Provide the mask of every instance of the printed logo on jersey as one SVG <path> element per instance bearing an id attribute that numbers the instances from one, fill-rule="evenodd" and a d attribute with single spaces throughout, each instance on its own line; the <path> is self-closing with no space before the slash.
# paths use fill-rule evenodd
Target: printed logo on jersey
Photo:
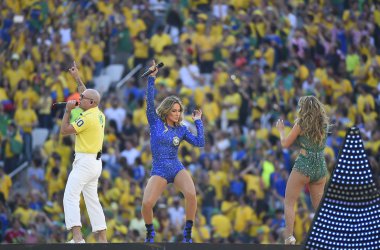
<path id="1" fill-rule="evenodd" d="M 103 117 L 100 113 L 99 117 L 99 121 L 102 127 L 103 127 L 103 122 L 104 124 Z"/>
<path id="2" fill-rule="evenodd" d="M 178 146 L 180 143 L 180 139 L 176 136 L 174 137 L 173 138 L 173 144 L 174 146 Z"/>

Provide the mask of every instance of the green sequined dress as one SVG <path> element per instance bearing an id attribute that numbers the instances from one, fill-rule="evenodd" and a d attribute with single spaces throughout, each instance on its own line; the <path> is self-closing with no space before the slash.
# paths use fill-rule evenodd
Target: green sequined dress
<path id="1" fill-rule="evenodd" d="M 305 152 L 299 154 L 296 160 L 293 168 L 306 176 L 310 177 L 310 182 L 315 182 L 326 176 L 328 172 L 324 155 L 324 151 L 326 143 L 326 137 L 322 144 L 318 145 L 310 140 L 308 137 L 301 135 L 297 137 L 296 142 Z M 306 155 L 303 154 L 306 153 Z"/>

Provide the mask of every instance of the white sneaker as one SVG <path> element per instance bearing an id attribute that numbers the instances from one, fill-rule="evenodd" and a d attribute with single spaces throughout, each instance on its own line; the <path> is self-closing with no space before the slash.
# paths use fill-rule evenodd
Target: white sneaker
<path id="1" fill-rule="evenodd" d="M 81 243 L 85 243 L 85 241 L 83 238 L 81 241 L 77 242 L 74 241 L 74 239 L 71 240 L 66 243 L 74 243 L 78 244 Z"/>

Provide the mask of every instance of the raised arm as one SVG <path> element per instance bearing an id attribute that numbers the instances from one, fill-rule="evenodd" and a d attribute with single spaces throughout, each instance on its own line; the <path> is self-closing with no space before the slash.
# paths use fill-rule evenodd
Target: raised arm
<path id="1" fill-rule="evenodd" d="M 79 75 L 79 72 L 76 64 L 74 60 L 73 65 L 69 70 L 70 74 L 72 75 L 75 80 L 77 84 L 77 89 L 80 95 L 81 94 L 86 90 L 86 88 Z"/>
<path id="2" fill-rule="evenodd" d="M 147 118 L 150 125 L 153 125 L 159 118 L 155 110 L 154 101 L 154 95 L 155 89 L 154 85 L 155 81 L 155 77 L 158 71 L 159 70 L 155 67 L 155 63 L 153 60 L 153 66 L 149 69 L 153 71 L 150 75 L 149 74 L 147 88 L 146 92 L 147 110 Z"/>
<path id="3" fill-rule="evenodd" d="M 200 110 L 195 110 L 193 113 L 192 117 L 196 126 L 197 132 L 197 136 L 194 136 L 187 128 L 186 130 L 184 138 L 184 140 L 195 146 L 200 147 L 204 147 L 205 143 L 204 134 L 203 124 L 201 119 L 202 111 Z"/>

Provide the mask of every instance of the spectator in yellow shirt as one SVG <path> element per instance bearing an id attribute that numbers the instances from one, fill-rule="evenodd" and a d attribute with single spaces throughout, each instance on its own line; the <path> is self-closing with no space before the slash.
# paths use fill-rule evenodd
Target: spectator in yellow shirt
<path id="1" fill-rule="evenodd" d="M 12 122 L 8 125 L 7 130 L 7 135 L 2 138 L 1 147 L 1 159 L 4 159 L 4 169 L 5 173 L 9 174 L 10 173 L 18 166 L 19 161 L 19 157 L 22 151 L 23 146 L 22 139 L 15 123 L 13 122 Z"/>
<path id="2" fill-rule="evenodd" d="M 146 31 L 140 31 L 133 41 L 134 51 L 133 49 L 134 57 L 134 67 L 135 67 L 139 64 L 140 64 L 144 67 L 148 59 L 149 55 L 149 41 L 146 37 Z"/>
<path id="3" fill-rule="evenodd" d="M 230 236 L 232 232 L 232 221 L 227 217 L 225 213 L 223 213 L 218 210 L 216 210 L 211 218 L 211 223 L 213 235 L 214 238 L 219 238 L 225 240 L 227 240 Z"/>
<path id="4" fill-rule="evenodd" d="M 99 76 L 104 66 L 104 54 L 105 44 L 102 40 L 101 42 L 99 35 L 95 35 L 93 40 L 93 44 L 91 45 L 89 49 L 90 55 L 93 60 L 95 64 L 95 69 L 94 74 L 95 76 Z"/>
<path id="5" fill-rule="evenodd" d="M 157 29 L 157 33 L 155 35 L 154 34 L 150 40 L 150 46 L 153 50 L 155 54 L 156 55 L 161 55 L 162 52 L 164 47 L 172 44 L 172 41 L 169 35 L 165 33 L 164 32 L 164 26 L 160 25 Z"/>
<path id="6" fill-rule="evenodd" d="M 262 177 L 259 174 L 259 168 L 252 164 L 245 169 L 240 173 L 240 175 L 246 183 L 247 189 L 246 187 L 247 194 L 248 194 L 250 190 L 254 190 L 256 192 L 258 200 L 259 199 L 264 199 L 265 191 L 264 189 L 265 187 Z"/>
<path id="7" fill-rule="evenodd" d="M 138 10 L 134 9 L 132 11 L 132 19 L 126 19 L 126 24 L 128 27 L 129 28 L 131 37 L 134 38 L 141 32 L 147 30 L 146 24 L 144 22 L 139 16 Z"/>
<path id="8" fill-rule="evenodd" d="M 23 101 L 26 99 L 28 100 L 28 106 L 33 108 L 36 103 L 37 103 L 38 99 L 38 95 L 29 85 L 28 87 L 28 83 L 26 79 L 21 79 L 18 85 L 18 89 L 15 94 L 14 99 L 14 103 L 15 101 L 16 108 L 21 108 L 22 106 Z"/>
<path id="9" fill-rule="evenodd" d="M 16 124 L 21 127 L 23 132 L 22 135 L 24 146 L 24 159 L 28 161 L 31 161 L 32 157 L 32 130 L 38 123 L 37 115 L 36 114 L 34 110 L 29 107 L 29 101 L 28 99 L 24 99 L 22 103 L 22 107 L 19 107 L 16 111 L 14 117 Z"/>
<path id="10" fill-rule="evenodd" d="M 218 160 L 214 160 L 212 163 L 212 168 L 210 172 L 209 170 L 210 183 L 215 189 L 216 193 L 216 197 L 217 201 L 222 201 L 223 199 L 223 189 L 227 187 L 229 183 L 228 182 L 227 176 L 225 172 L 221 171 L 221 166 L 219 161 Z"/>
<path id="11" fill-rule="evenodd" d="M 23 79 L 27 79 L 26 73 L 25 72 L 19 65 L 19 56 L 16 54 L 12 56 L 11 64 L 11 68 L 5 71 L 5 77 L 9 79 L 11 90 L 12 92 L 16 91 L 19 81 Z"/>
<path id="12" fill-rule="evenodd" d="M 246 196 L 242 196 L 239 200 L 239 206 L 237 207 L 237 211 L 234 225 L 234 229 L 237 234 L 238 238 L 246 242 L 248 237 L 249 237 L 249 230 L 252 224 L 251 219 L 252 221 L 253 214 L 254 212 L 252 208 L 248 205 L 249 203 L 249 198 Z"/>
<path id="13" fill-rule="evenodd" d="M 0 193 L 2 193 L 3 194 L 6 201 L 7 201 L 9 196 L 9 192 L 12 186 L 12 181 L 9 175 L 7 175 L 4 171 L 3 167 L 0 167 Z"/>

